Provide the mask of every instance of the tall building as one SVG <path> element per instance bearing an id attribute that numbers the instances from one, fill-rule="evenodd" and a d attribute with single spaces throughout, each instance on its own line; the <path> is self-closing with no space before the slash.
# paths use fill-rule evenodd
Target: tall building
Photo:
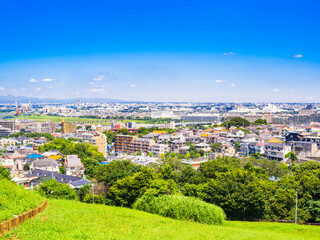
<path id="1" fill-rule="evenodd" d="M 99 152 L 103 154 L 104 155 L 106 155 L 107 149 L 107 142 L 106 137 L 104 134 L 98 133 L 86 133 L 82 135 L 83 137 L 83 141 L 87 142 L 92 145 L 97 147 Z"/>
<path id="2" fill-rule="evenodd" d="M 76 126 L 70 123 L 66 122 L 65 123 L 63 118 L 62 121 L 62 132 L 63 134 L 68 133 L 76 133 L 77 131 Z"/>
<path id="3" fill-rule="evenodd" d="M 116 135 L 115 138 L 115 151 L 118 153 L 126 153 L 130 152 L 130 145 L 137 137 L 138 136 L 126 135 Z"/>
<path id="4" fill-rule="evenodd" d="M 1 127 L 6 128 L 10 130 L 15 130 L 15 121 L 8 121 L 0 120 L 0 126 L 3 126 Z"/>

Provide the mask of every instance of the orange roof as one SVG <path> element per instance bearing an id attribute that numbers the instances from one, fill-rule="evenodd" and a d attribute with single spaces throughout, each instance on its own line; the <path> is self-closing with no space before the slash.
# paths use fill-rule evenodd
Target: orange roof
<path id="1" fill-rule="evenodd" d="M 214 130 L 210 128 L 206 129 L 203 131 L 208 132 L 212 132 Z"/>
<path id="2" fill-rule="evenodd" d="M 62 156 L 60 155 L 51 155 L 53 156 L 49 156 L 46 158 L 52 158 L 50 159 L 58 160 L 62 158 Z"/>
<path id="3" fill-rule="evenodd" d="M 284 142 L 276 138 L 273 138 L 267 141 L 269 143 L 282 143 Z"/>

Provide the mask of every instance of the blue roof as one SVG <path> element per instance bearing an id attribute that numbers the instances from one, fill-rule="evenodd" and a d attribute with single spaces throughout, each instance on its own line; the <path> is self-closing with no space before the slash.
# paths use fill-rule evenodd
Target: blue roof
<path id="1" fill-rule="evenodd" d="M 35 154 L 31 154 L 27 156 L 27 159 L 31 159 L 42 158 L 45 156 L 41 155 Z"/>
<path id="2" fill-rule="evenodd" d="M 109 164 L 111 162 L 105 162 L 107 161 L 103 162 L 100 162 L 101 166 L 103 164 Z"/>
<path id="3" fill-rule="evenodd" d="M 27 174 L 25 175 L 28 177 L 45 177 L 47 176 L 52 177 L 58 181 L 58 182 L 63 183 L 71 183 L 76 182 L 84 179 L 81 179 L 83 178 L 72 176 L 66 175 L 54 172 L 52 173 L 51 171 L 47 171 L 39 169 L 35 169 L 33 170 Z"/>
<path id="4" fill-rule="evenodd" d="M 73 186 L 78 187 L 76 186 L 81 186 L 87 184 L 89 184 L 91 182 L 87 180 L 82 179 L 84 180 L 75 181 L 71 183 Z"/>

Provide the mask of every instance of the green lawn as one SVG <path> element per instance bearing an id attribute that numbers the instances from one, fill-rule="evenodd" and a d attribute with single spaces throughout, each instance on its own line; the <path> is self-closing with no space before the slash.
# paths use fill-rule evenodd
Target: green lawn
<path id="1" fill-rule="evenodd" d="M 239 222 L 227 222 L 222 226 L 207 225 L 198 223 L 174 220 L 143 212 L 124 208 L 111 207 L 102 205 L 90 205 L 74 201 L 58 200 L 50 200 L 48 208 L 42 213 L 3 236 L 2 239 L 42 240 L 55 239 L 126 239 L 179 239 L 183 240 L 188 239 L 248 239 L 258 240 L 263 239 L 273 240 L 306 239 L 304 240 L 320 239 L 320 227 L 280 223 L 261 223 Z"/>

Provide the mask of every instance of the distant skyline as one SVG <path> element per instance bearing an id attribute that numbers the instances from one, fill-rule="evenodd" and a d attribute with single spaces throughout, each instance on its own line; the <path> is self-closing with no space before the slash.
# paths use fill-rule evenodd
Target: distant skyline
<path id="1" fill-rule="evenodd" d="M 317 30 L 320 23 L 318 12 L 320 4 L 314 1 L 183 1 L 130 1 L 26 1 L 1 1 L 0 6 L 1 35 L 0 42 L 0 96 L 8 95 L 44 98 L 111 98 L 129 101 L 223 102 L 320 102 L 320 34 Z"/>

